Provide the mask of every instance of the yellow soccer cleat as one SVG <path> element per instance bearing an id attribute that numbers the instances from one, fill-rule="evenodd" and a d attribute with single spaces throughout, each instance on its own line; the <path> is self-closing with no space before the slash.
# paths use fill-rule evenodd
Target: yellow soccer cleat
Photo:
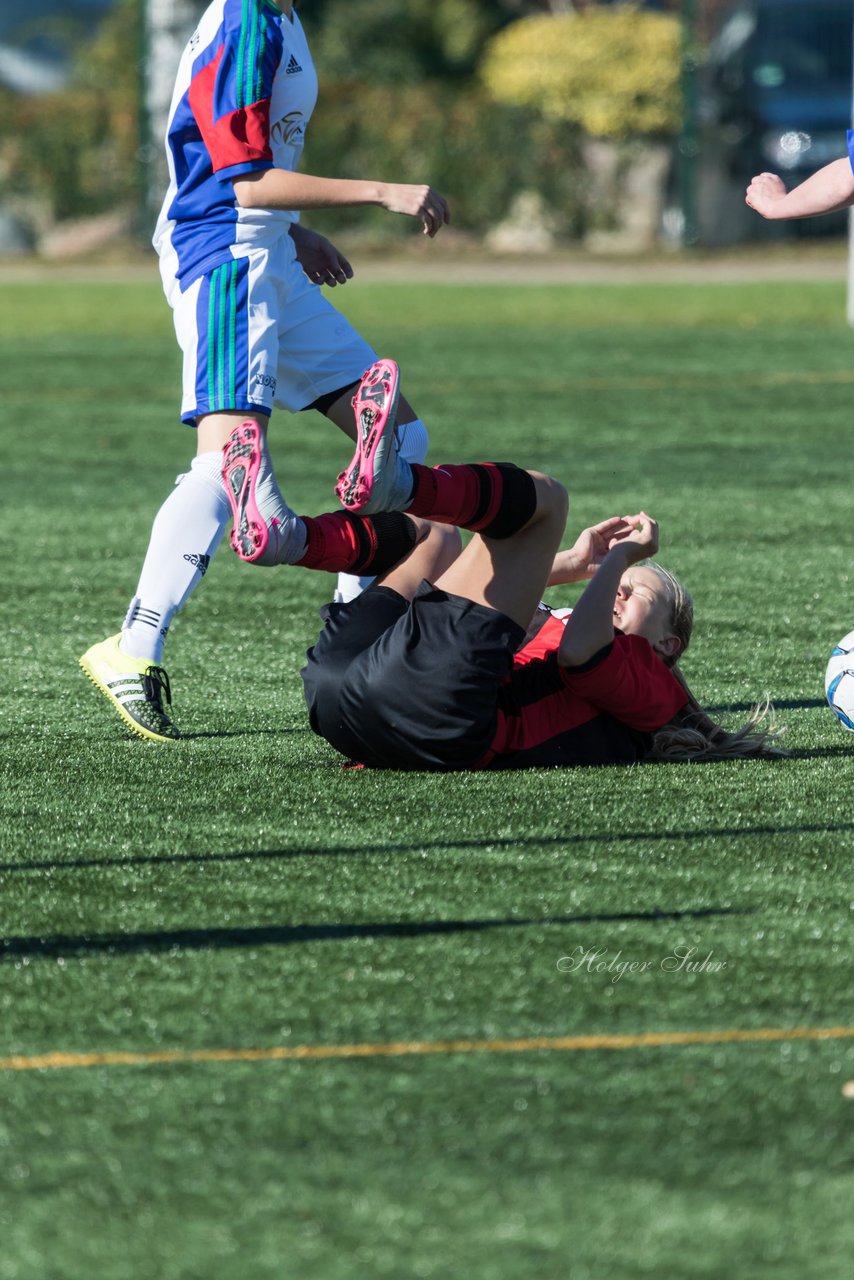
<path id="1" fill-rule="evenodd" d="M 171 691 L 168 675 L 164 669 L 151 663 L 146 659 L 136 659 L 125 654 L 119 649 L 120 633 L 91 647 L 79 660 L 81 668 L 88 677 L 107 697 L 131 731 L 139 737 L 158 742 L 173 741 L 180 738 L 180 734 L 164 709 L 163 698 L 171 705 Z"/>

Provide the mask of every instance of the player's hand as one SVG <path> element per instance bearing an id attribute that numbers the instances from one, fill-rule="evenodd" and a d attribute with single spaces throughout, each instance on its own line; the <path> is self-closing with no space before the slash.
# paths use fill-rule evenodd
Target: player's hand
<path id="1" fill-rule="evenodd" d="M 610 538 L 610 550 L 619 548 L 625 556 L 627 564 L 633 564 L 655 555 L 659 547 L 659 528 L 657 522 L 645 512 L 621 517 L 622 527 Z"/>
<path id="2" fill-rule="evenodd" d="M 434 237 L 442 226 L 450 223 L 450 212 L 446 201 L 440 194 L 427 185 L 393 184 L 381 184 L 381 205 L 390 212 L 417 217 L 421 221 L 424 234 Z"/>
<path id="3" fill-rule="evenodd" d="M 753 177 L 746 191 L 745 199 L 747 204 L 762 216 L 766 218 L 774 218 L 776 211 L 776 205 L 788 192 L 782 179 L 778 175 L 770 173 L 762 173 Z"/>
<path id="4" fill-rule="evenodd" d="M 349 262 L 327 238 L 296 223 L 292 227 L 290 233 L 295 245 L 296 257 L 308 279 L 314 284 L 334 287 L 338 284 L 344 284 L 354 276 L 353 268 Z"/>
<path id="5" fill-rule="evenodd" d="M 572 577 L 564 579 L 568 581 L 576 581 L 592 577 L 600 566 L 610 548 L 620 536 L 630 532 L 623 517 L 611 517 L 581 531 L 572 548 L 565 552 L 559 553 L 555 561 L 565 560 L 564 569 L 572 572 Z"/>

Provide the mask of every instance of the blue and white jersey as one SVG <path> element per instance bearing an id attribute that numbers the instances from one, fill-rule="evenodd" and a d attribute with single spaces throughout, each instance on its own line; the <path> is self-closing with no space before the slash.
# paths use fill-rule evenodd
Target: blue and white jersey
<path id="1" fill-rule="evenodd" d="M 202 17 L 182 56 L 171 106 L 166 141 L 170 182 L 153 237 L 165 285 L 177 279 L 182 290 L 204 273 L 230 259 L 243 256 L 248 247 L 270 245 L 298 219 L 298 213 L 241 208 L 235 197 L 232 180 L 240 175 L 272 168 L 296 170 L 303 150 L 305 131 L 317 99 L 317 77 L 304 32 L 295 11 L 289 19 L 269 0 L 214 0 Z"/>

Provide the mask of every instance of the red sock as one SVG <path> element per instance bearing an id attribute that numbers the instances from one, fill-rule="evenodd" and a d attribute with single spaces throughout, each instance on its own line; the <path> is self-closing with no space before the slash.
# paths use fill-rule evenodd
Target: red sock
<path id="1" fill-rule="evenodd" d="M 414 483 L 413 494 L 407 509 L 410 514 L 474 531 L 495 539 L 504 539 L 513 536 L 525 527 L 535 514 L 537 506 L 536 486 L 530 473 L 513 464 L 488 462 L 468 465 L 443 465 L 432 468 L 419 464 L 411 464 Z"/>
<path id="2" fill-rule="evenodd" d="M 414 482 L 413 495 L 407 509 L 410 514 L 476 531 L 488 526 L 495 517 L 501 504 L 503 492 L 502 476 L 496 463 L 462 465 L 443 465 L 431 468 L 421 464 L 411 464 Z"/>
<path id="3" fill-rule="evenodd" d="M 364 517 L 343 510 L 314 517 L 301 516 L 308 536 L 306 555 L 296 563 L 304 567 L 332 572 L 350 572 L 360 574 L 382 574 L 401 560 L 414 546 L 416 538 L 414 523 L 399 511 Z"/>

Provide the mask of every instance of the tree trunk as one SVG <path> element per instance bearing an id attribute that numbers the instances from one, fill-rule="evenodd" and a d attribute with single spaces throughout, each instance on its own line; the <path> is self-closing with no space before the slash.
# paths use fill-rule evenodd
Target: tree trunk
<path id="1" fill-rule="evenodd" d="M 654 247 L 660 235 L 664 201 L 664 191 L 671 150 L 667 143 L 638 139 L 621 141 L 589 138 L 584 140 L 583 151 L 588 182 L 588 228 L 585 238 L 586 247 L 594 252 L 627 253 L 643 252 Z"/>

